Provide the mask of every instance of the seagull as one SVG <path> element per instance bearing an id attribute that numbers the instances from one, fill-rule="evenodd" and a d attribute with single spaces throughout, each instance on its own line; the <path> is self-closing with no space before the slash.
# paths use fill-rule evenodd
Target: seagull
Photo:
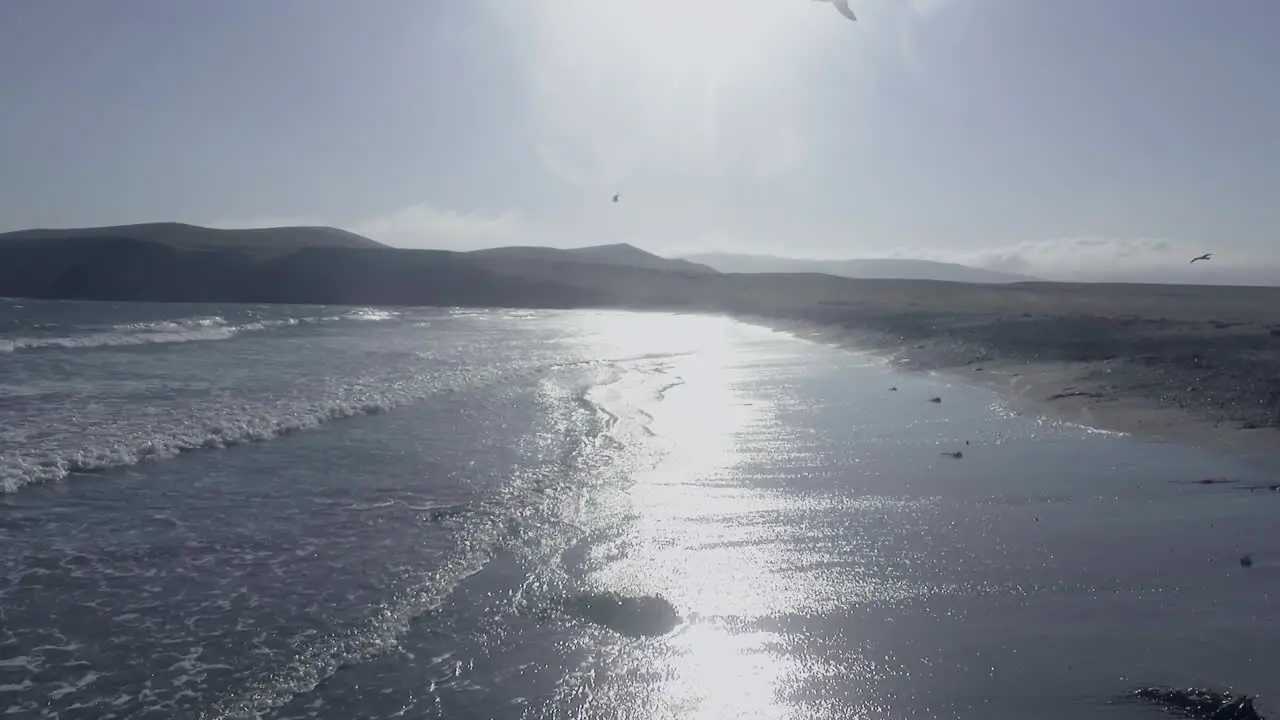
<path id="1" fill-rule="evenodd" d="M 612 196 L 612 200 L 615 204 L 619 201 L 620 193 L 616 193 Z"/>
<path id="2" fill-rule="evenodd" d="M 831 2 L 841 14 L 852 21 L 858 20 L 850 7 L 847 0 L 812 0 L 815 2 Z"/>
<path id="3" fill-rule="evenodd" d="M 1192 263 L 1201 260 L 1210 260 L 1213 254 L 1214 253 L 1206 253 L 1202 255 L 1194 258 L 1189 262 Z"/>

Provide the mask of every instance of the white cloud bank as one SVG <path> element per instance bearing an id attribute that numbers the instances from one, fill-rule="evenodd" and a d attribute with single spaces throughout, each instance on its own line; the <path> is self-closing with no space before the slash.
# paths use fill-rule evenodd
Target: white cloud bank
<path id="1" fill-rule="evenodd" d="M 1166 238 L 1123 238 L 1100 236 L 1080 236 L 1026 241 L 1007 246 L 966 250 L 899 250 L 891 254 L 896 257 L 911 257 L 953 262 L 994 270 L 1025 274 L 1051 280 L 1097 282 L 1148 282 L 1238 284 L 1280 284 L 1280 257 L 1241 256 L 1225 251 Z M 1210 261 L 1191 264 L 1191 259 L 1206 252 L 1215 252 Z"/>

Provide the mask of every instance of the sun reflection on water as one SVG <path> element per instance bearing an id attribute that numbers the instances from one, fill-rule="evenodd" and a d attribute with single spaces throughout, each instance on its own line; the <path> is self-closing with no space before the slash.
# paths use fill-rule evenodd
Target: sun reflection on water
<path id="1" fill-rule="evenodd" d="M 583 357 L 609 358 L 617 372 L 591 397 L 615 422 L 610 432 L 629 448 L 641 448 L 620 484 L 595 488 L 583 511 L 594 532 L 583 562 L 586 583 L 593 590 L 665 597 L 684 618 L 677 630 L 660 638 L 628 640 L 604 634 L 592 640 L 597 653 L 561 697 L 580 717 L 689 718 L 778 718 L 808 716 L 862 717 L 861 699 L 845 697 L 835 704 L 812 694 L 815 687 L 849 693 L 876 681 L 883 668 L 854 651 L 837 662 L 800 651 L 808 642 L 795 637 L 814 618 L 846 618 L 852 607 L 939 593 L 890 567 L 882 547 L 885 538 L 911 532 L 906 520 L 923 518 L 922 505 L 894 502 L 886 497 L 798 493 L 771 480 L 802 477 L 828 458 L 813 455 L 814 439 L 781 418 L 801 401 L 787 382 L 796 370 L 794 348 L 770 331 L 715 318 L 601 313 L 581 317 Z M 847 639 L 858 627 L 827 627 L 820 631 Z M 761 374 L 767 374 L 771 392 L 761 393 Z"/>
<path id="2" fill-rule="evenodd" d="M 736 469 L 747 459 L 750 439 L 773 433 L 771 404 L 748 396 L 749 368 L 761 359 L 752 355 L 751 336 L 771 333 L 716 318 L 596 314 L 582 319 L 589 330 L 590 355 L 631 360 L 637 384 L 612 387 L 600 398 L 608 410 L 610 401 L 643 407 L 634 421 L 643 426 L 643 438 L 659 461 L 633 470 L 628 486 L 613 499 L 612 517 L 628 519 L 617 528 L 621 536 L 593 547 L 591 584 L 629 594 L 661 594 L 676 606 L 686 622 L 670 636 L 622 646 L 576 694 L 582 717 L 691 718 L 788 718 L 783 682 L 798 671 L 791 659 L 776 650 L 777 636 L 749 628 L 749 623 L 792 606 L 801 598 L 779 582 L 785 560 L 771 542 L 768 516 L 775 511 L 775 500 L 766 494 L 741 488 Z M 627 419 L 623 410 L 617 410 L 620 423 Z"/>

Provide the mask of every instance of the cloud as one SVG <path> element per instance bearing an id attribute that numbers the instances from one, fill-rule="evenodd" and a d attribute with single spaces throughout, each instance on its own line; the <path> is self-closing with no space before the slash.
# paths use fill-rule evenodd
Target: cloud
<path id="1" fill-rule="evenodd" d="M 512 244 L 524 244 L 525 223 L 517 212 L 510 211 L 494 215 L 467 212 L 418 204 L 383 215 L 369 218 L 345 225 L 348 230 L 396 247 L 465 250 Z"/>
<path id="2" fill-rule="evenodd" d="M 1204 247 L 1168 238 L 1138 237 L 1078 236 L 1027 241 L 1006 246 L 961 250 L 917 249 L 899 249 L 890 254 L 895 257 L 909 257 L 954 262 L 988 269 L 1025 274 L 1052 280 L 1077 281 L 1150 282 L 1244 284 L 1275 284 L 1280 282 L 1280 266 L 1276 259 L 1218 253 L 1210 262 L 1191 265 L 1188 260 L 1206 251 Z"/>
<path id="3" fill-rule="evenodd" d="M 1062 274 L 1090 274 L 1105 270 L 1139 270 L 1185 263 L 1193 254 L 1173 241 L 1163 238 L 1121 238 L 1086 236 L 1022 242 L 1008 247 L 985 249 L 970 254 L 969 262 L 982 267 L 1019 272 L 1032 272 Z"/>

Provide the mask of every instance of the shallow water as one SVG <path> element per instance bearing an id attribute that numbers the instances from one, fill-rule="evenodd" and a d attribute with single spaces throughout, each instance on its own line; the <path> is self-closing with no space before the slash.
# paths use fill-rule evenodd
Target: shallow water
<path id="1" fill-rule="evenodd" d="M 1097 432 L 1007 411 L 986 391 L 890 370 L 875 359 L 721 319 L 600 312 L 489 312 L 121 305 L 0 301 L 0 683 L 0 712 L 12 717 L 939 718 L 1160 717 L 1159 710 L 1117 699 L 1139 684 L 1198 684 L 1263 694 L 1262 711 L 1274 707 L 1280 627 L 1272 610 L 1280 582 L 1280 539 L 1270 528 L 1280 494 L 1243 488 L 1277 481 L 1275 466 Z M 659 638 L 630 638 L 571 614 L 569 599 L 594 592 L 665 596 L 683 621 Z M 1237 483 L 1195 485 L 1210 476 Z"/>

